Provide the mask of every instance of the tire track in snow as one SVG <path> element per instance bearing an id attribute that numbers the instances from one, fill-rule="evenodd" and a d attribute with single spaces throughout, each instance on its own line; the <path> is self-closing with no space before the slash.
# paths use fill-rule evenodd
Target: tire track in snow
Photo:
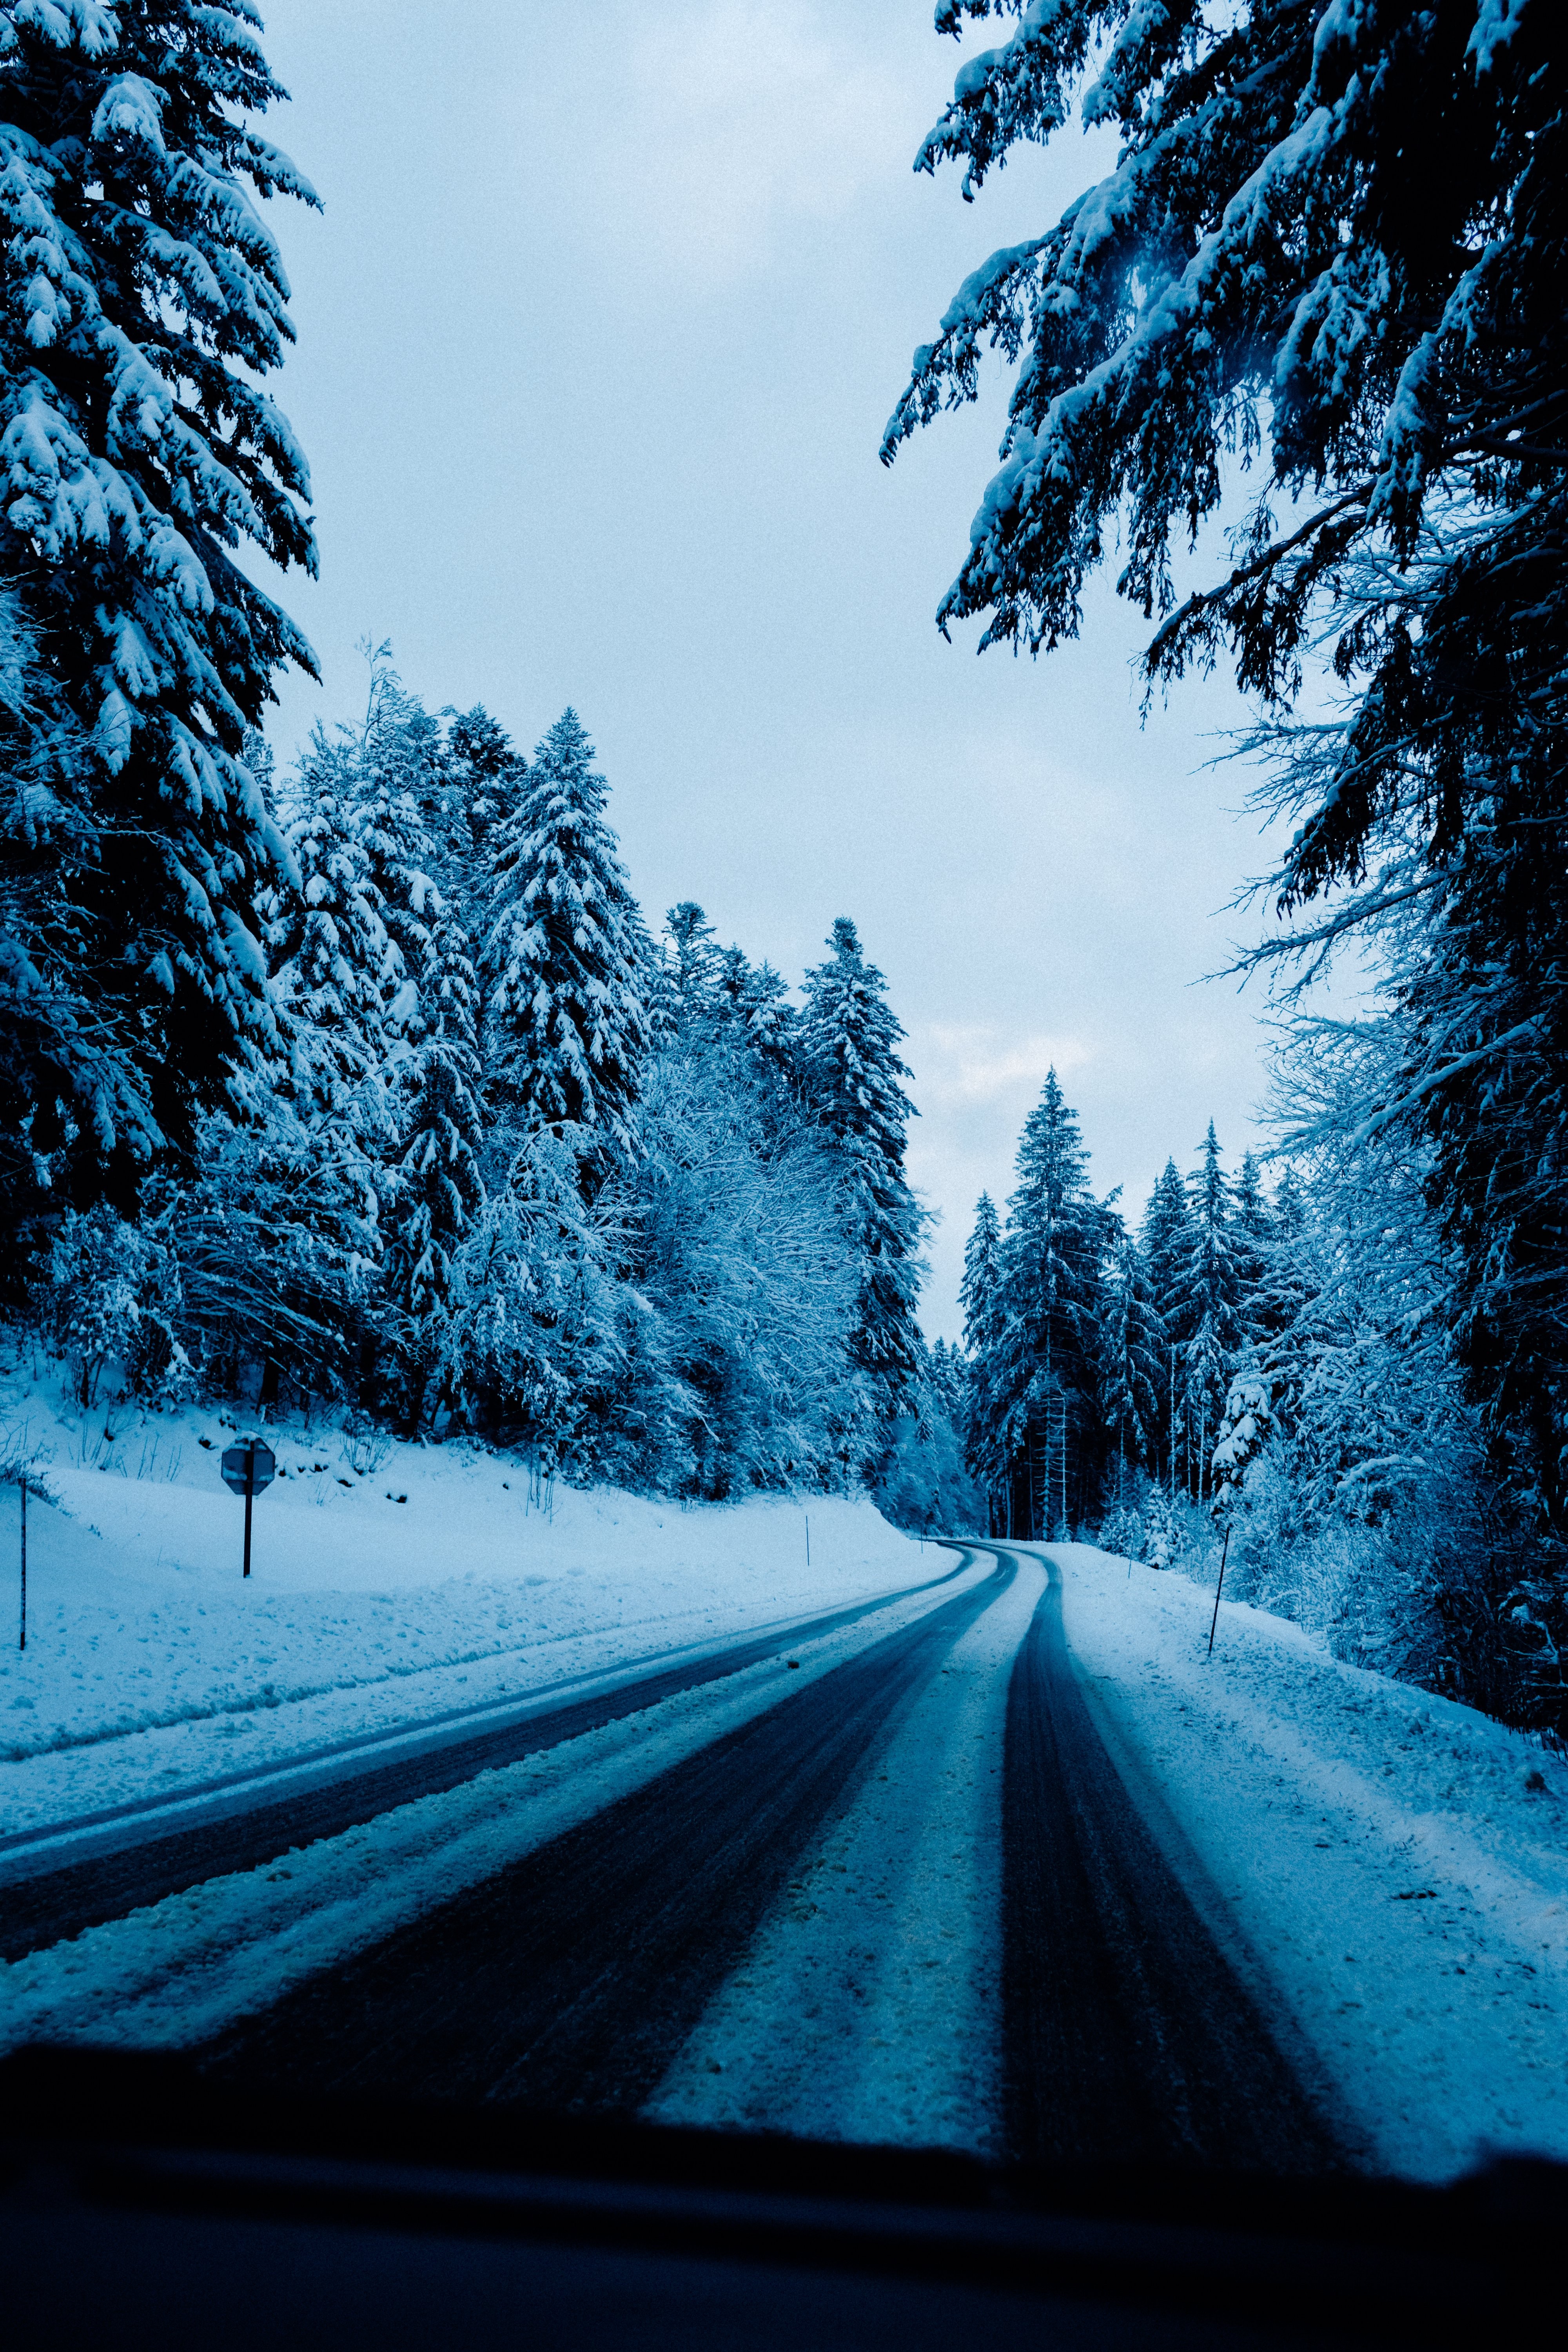
<path id="1" fill-rule="evenodd" d="M 797 1859 L 851 1789 L 893 1712 L 937 1676 L 952 1645 L 1014 1580 L 1017 1567 L 1005 1560 L 982 1584 L 876 1643 L 531 1854 L 216 2038 L 196 2053 L 213 2073 L 279 2085 L 521 2102 L 537 2109 L 634 2112 L 647 2102 L 720 1985 L 742 1958 L 761 1921 L 785 1893 Z"/>
<path id="2" fill-rule="evenodd" d="M 415 1801 L 441 1792 L 654 1706 L 671 1696 L 723 1679 L 959 1577 L 973 1561 L 966 1550 L 956 1568 L 921 1586 L 783 1626 L 713 1653 L 650 1672 L 635 1669 L 579 1698 L 552 1706 L 545 1696 L 521 1701 L 509 1721 L 464 1735 L 456 1724 L 416 1749 L 366 1769 L 340 1763 L 331 1776 L 263 1801 L 260 1791 L 226 1791 L 222 1808 L 165 1834 L 148 1834 L 148 1822 L 131 1821 L 119 1832 L 126 1843 L 51 1868 L 1 1879 L 0 1960 L 11 1961 L 219 1876 L 253 1869 Z"/>
<path id="3" fill-rule="evenodd" d="M 890 1719 L 853 1797 L 793 1872 L 785 1894 L 705 2013 L 645 2111 L 651 2119 L 673 2124 L 790 2132 L 808 2137 L 1001 2152 L 1001 1847 L 1004 1734 L 1011 1669 L 1046 1580 L 1031 1560 L 952 1647 L 939 1674 Z"/>
<path id="4" fill-rule="evenodd" d="M 1137 1808 L 1090 1716 L 1070 1659 L 1062 1623 L 1060 1567 L 1047 1559 L 1048 1582 L 1015 1664 L 1008 1695 L 1004 1800 L 1004 1992 L 1006 2147 L 1014 2157 L 1036 2164 L 1179 2162 L 1279 2176 L 1342 2169 L 1346 2159 L 1277 2046 L 1265 2019 L 1210 1932 Z"/>

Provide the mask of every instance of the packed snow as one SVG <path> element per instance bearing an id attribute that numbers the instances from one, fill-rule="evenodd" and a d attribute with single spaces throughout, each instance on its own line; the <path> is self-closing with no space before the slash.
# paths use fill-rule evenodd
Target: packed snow
<path id="1" fill-rule="evenodd" d="M 648 2109 L 660 2121 L 795 2131 L 808 2136 L 1000 2151 L 1000 1939 L 1003 1736 L 1010 1668 L 1045 1582 L 1037 1565 L 1026 1560 L 1016 1581 L 954 1644 L 939 1676 L 900 1717 L 843 1815 L 832 1822 L 795 1874 L 787 1906 L 762 1928 L 747 1958 L 713 2001 Z"/>
<path id="2" fill-rule="evenodd" d="M 34 1394 L 21 1439 L 40 1485 L 28 1502 L 28 1643 L 0 1650 L 0 1838 L 313 1752 L 339 1741 L 469 1707 L 913 1584 L 948 1559 L 896 1532 L 867 1501 L 828 1497 L 683 1507 L 620 1492 L 533 1488 L 516 1459 L 474 1447 L 381 1444 L 375 1465 L 336 1428 L 263 1430 L 279 1463 L 277 1481 L 255 1501 L 252 1577 L 241 1578 L 242 1504 L 221 1483 L 217 1463 L 237 1425 L 217 1412 L 129 1418 L 110 1443 L 95 1416 L 90 1440 Z M 18 1602 L 19 1487 L 0 1486 L 0 1587 Z"/>
<path id="3" fill-rule="evenodd" d="M 39 1829 L 111 1802 L 201 1786 L 244 1754 L 281 1763 L 330 1744 L 874 1595 L 907 1591 L 884 1611 L 761 1664 L 263 1866 L 204 1885 L 16 1963 L 0 1974 L 0 2034 L 186 2044 L 521 1857 L 987 1573 L 984 1555 L 949 1584 L 910 1591 L 946 1564 L 850 1501 L 809 1506 L 780 1500 L 688 1511 L 615 1493 L 530 1495 L 506 1458 L 458 1448 L 398 1448 L 357 1477 L 330 1444 L 274 1434 L 288 1476 L 258 1503 L 255 1574 L 238 1580 L 239 1506 L 217 1483 L 214 1456 L 230 1430 L 195 1415 L 158 1425 L 160 1478 L 56 1459 L 29 1519 L 29 1643 L 0 1674 L 9 1753 L 0 1768 L 5 1830 Z M 1568 1765 L 1458 1704 L 1337 1661 L 1315 1636 L 1252 1607 L 1223 1602 L 1209 1659 L 1210 1596 L 1187 1580 L 1082 1546 L 1058 1546 L 1070 1648 L 1110 1748 L 1171 1859 L 1362 2163 L 1416 2179 L 1447 2179 L 1498 2147 L 1568 2154 Z M 996 2147 L 1001 1780 L 1006 1681 L 1042 1578 L 1026 1547 L 1025 1567 L 889 1730 L 651 2103 L 666 2119 L 993 2150 Z M 16 1538 L 15 1489 L 0 1507 L 0 1559 Z"/>
<path id="4" fill-rule="evenodd" d="M 1338 1660 L 1302 1629 L 1247 1605 L 1221 1601 L 1212 1662 L 1206 1655 L 1213 1597 L 1186 1580 L 1080 1546 L 1059 1546 L 1068 1641 L 1123 1772 L 1201 1907 L 1253 1975 L 1283 2041 L 1301 2045 L 1339 2101 L 1342 2120 L 1373 2168 L 1426 2179 L 1449 2179 L 1493 2149 L 1527 2149 L 1568 2158 L 1568 1764 L 1475 1710 Z"/>
<path id="5" fill-rule="evenodd" d="M 0 1971 L 0 2047 L 38 2038 L 142 2047 L 190 2045 L 388 1935 L 446 1899 L 495 1874 L 845 1661 L 853 1653 L 951 1599 L 964 1580 L 894 1602 L 873 1619 L 793 1645 L 790 1654 L 691 1690 L 440 1794 L 416 1801 L 259 1867 L 213 1880 L 13 1963 Z M 966 1571 L 972 1581 L 991 1563 Z"/>

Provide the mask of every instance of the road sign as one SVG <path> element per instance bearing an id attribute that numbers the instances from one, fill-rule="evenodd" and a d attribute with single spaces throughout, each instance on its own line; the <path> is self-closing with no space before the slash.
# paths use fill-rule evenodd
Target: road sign
<path id="1" fill-rule="evenodd" d="M 225 1483 L 246 1501 L 243 1576 L 250 1576 L 252 1507 L 254 1496 L 267 1487 L 276 1474 L 276 1457 L 271 1449 L 252 1436 L 225 1450 L 219 1465 Z"/>
<path id="2" fill-rule="evenodd" d="M 221 1458 L 221 1472 L 226 1484 L 237 1495 L 258 1494 L 271 1482 L 276 1474 L 276 1457 L 271 1449 L 258 1440 L 247 1439 L 224 1451 Z"/>

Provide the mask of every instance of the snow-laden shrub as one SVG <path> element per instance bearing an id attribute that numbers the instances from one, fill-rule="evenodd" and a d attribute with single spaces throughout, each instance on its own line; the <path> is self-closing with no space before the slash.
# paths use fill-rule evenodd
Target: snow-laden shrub
<path id="1" fill-rule="evenodd" d="M 1164 1486 L 1152 1485 L 1142 1519 L 1142 1543 L 1137 1557 L 1149 1565 L 1161 1570 L 1177 1567 L 1184 1554 L 1183 1533 L 1179 1514 Z"/>
<path id="2" fill-rule="evenodd" d="M 105 1397 L 128 1392 L 153 1403 L 176 1403 L 195 1391 L 195 1372 L 178 1330 L 182 1295 L 178 1261 L 163 1230 L 131 1224 L 102 1202 L 85 1215 L 67 1211 L 54 1239 L 37 1297 L 43 1329 L 69 1364 L 78 1398 L 85 1409 Z"/>
<path id="3" fill-rule="evenodd" d="M 894 1525 L 911 1534 L 966 1536 L 984 1531 L 987 1517 L 984 1496 L 965 1467 L 961 1443 L 941 1402 L 927 1398 L 925 1412 L 903 1416 L 896 1424 L 889 1458 L 874 1493 L 878 1507 Z"/>
<path id="4" fill-rule="evenodd" d="M 1119 1557 L 1135 1560 L 1144 1559 L 1148 1533 L 1144 1512 L 1134 1504 L 1124 1502 L 1113 1507 L 1100 1526 L 1095 1539 L 1100 1548 Z"/>

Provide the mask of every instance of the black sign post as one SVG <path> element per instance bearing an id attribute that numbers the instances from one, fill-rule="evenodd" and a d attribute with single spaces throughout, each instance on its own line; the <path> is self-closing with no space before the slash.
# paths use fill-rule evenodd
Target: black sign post
<path id="1" fill-rule="evenodd" d="M 276 1457 L 271 1449 L 252 1436 L 226 1449 L 221 1458 L 221 1475 L 232 1492 L 244 1496 L 245 1509 L 243 1576 L 248 1578 L 250 1571 L 253 1497 L 270 1484 L 276 1473 Z"/>

